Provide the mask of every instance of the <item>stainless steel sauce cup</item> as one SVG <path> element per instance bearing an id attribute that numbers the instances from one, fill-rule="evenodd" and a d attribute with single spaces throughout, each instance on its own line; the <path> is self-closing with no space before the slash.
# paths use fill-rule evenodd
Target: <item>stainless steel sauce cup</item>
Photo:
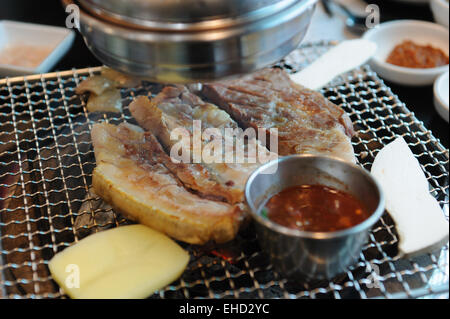
<path id="1" fill-rule="evenodd" d="M 363 247 L 367 241 L 370 229 L 379 219 L 384 211 L 384 198 L 381 188 L 375 180 L 367 171 L 360 167 L 335 158 L 309 155 L 297 155 L 283 157 L 259 167 L 248 179 L 245 190 L 245 196 L 252 217 L 255 221 L 258 238 L 262 249 L 270 256 L 274 268 L 283 276 L 305 279 L 329 279 L 345 271 L 358 260 Z M 319 184 L 335 188 L 353 195 L 364 203 L 371 214 L 369 218 L 357 225 L 347 229 L 333 232 L 316 232 L 302 231 L 285 227 L 274 222 L 260 214 L 261 210 L 272 196 L 289 187 L 306 184 Z M 272 174 L 266 174 L 266 173 L 276 171 Z"/>

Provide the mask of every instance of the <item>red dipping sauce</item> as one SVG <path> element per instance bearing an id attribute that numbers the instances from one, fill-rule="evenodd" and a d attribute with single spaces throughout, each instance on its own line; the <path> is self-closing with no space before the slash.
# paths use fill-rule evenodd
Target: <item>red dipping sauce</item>
<path id="1" fill-rule="evenodd" d="M 270 199 L 261 213 L 272 221 L 278 224 L 289 228 L 303 231 L 320 232 L 331 232 L 346 229 L 354 226 L 366 220 L 370 215 L 365 206 L 356 198 L 350 194 L 333 188 L 321 185 L 302 185 L 288 188 L 277 194 Z"/>

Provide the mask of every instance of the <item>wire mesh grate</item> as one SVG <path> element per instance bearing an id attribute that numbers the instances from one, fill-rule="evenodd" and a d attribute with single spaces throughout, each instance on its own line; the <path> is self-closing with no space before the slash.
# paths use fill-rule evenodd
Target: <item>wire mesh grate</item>
<path id="1" fill-rule="evenodd" d="M 64 293 L 52 279 L 47 266 L 53 255 L 91 233 L 128 223 L 126 219 L 116 213 L 89 189 L 95 162 L 89 131 L 95 122 L 106 121 L 117 124 L 123 121 L 134 122 L 127 107 L 136 95 L 157 93 L 162 87 L 147 82 L 136 88 L 122 90 L 124 108 L 122 113 L 88 113 L 84 100 L 79 98 L 74 91 L 79 82 L 91 75 L 98 73 L 99 68 L 94 68 L 0 80 L 0 298 L 65 298 Z M 155 294 L 150 298 L 395 298 L 437 296 L 448 293 L 449 272 L 448 244 L 439 251 L 411 259 L 400 258 L 397 254 L 398 236 L 392 219 L 386 213 L 373 229 L 358 262 L 345 273 L 330 281 L 294 282 L 281 277 L 272 269 L 267 257 L 260 250 L 252 226 L 240 232 L 233 242 L 218 246 L 207 245 L 201 247 L 182 244 L 192 254 L 189 266 L 180 279 Z M 375 156 L 382 147 L 399 136 L 403 136 L 421 164 L 430 184 L 430 191 L 439 201 L 448 220 L 448 151 L 440 143 L 375 74 L 365 66 L 337 79 L 321 93 L 348 112 L 359 135 L 352 140 L 359 162 L 365 169 L 370 169 Z M 295 73 L 329 48 L 333 43 L 305 44 L 277 65 Z"/>

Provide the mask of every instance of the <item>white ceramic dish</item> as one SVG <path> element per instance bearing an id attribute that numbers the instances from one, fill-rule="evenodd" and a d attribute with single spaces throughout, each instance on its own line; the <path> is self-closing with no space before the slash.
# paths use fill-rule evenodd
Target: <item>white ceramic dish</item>
<path id="1" fill-rule="evenodd" d="M 25 75 L 27 74 L 46 73 L 63 57 L 72 45 L 75 35 L 73 31 L 65 28 L 27 23 L 3 20 L 0 23 L 0 51 L 9 47 L 18 45 L 37 46 L 49 48 L 49 54 L 35 67 L 25 67 L 6 64 L 0 64 L 0 77 Z"/>
<path id="2" fill-rule="evenodd" d="M 448 29 L 449 25 L 449 2 L 446 0 L 431 0 L 430 4 L 433 15 L 436 22 L 447 27 Z"/>
<path id="3" fill-rule="evenodd" d="M 434 85 L 434 102 L 436 110 L 440 115 L 444 119 L 449 123 L 449 72 L 446 72 L 439 77 L 436 81 Z"/>
<path id="4" fill-rule="evenodd" d="M 424 45 L 428 44 L 440 49 L 449 56 L 449 33 L 448 29 L 438 24 L 429 22 L 412 20 L 398 20 L 381 24 L 365 33 L 363 37 L 368 40 L 375 42 L 378 46 L 377 51 L 369 63 L 374 70 L 383 78 L 392 82 L 399 84 L 413 86 L 419 86 L 432 85 L 438 76 L 449 70 L 449 65 L 434 68 L 424 69 L 409 68 L 397 66 L 386 62 L 387 57 L 396 45 L 400 44 L 405 40 L 411 40 L 418 44 Z"/>

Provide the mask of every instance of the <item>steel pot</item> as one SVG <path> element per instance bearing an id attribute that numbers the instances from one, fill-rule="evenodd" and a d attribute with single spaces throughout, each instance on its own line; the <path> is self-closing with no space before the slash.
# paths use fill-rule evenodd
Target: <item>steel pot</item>
<path id="1" fill-rule="evenodd" d="M 71 0 L 62 0 L 64 5 L 80 4 L 80 30 L 88 47 L 104 64 L 123 72 L 161 82 L 190 82 L 209 81 L 233 75 L 248 73 L 277 62 L 297 47 L 303 38 L 310 23 L 316 0 L 274 0 L 260 1 L 254 0 L 234 1 L 216 0 L 154 1 L 134 0 L 130 1 L 108 0 L 82 0 L 78 2 Z"/>

